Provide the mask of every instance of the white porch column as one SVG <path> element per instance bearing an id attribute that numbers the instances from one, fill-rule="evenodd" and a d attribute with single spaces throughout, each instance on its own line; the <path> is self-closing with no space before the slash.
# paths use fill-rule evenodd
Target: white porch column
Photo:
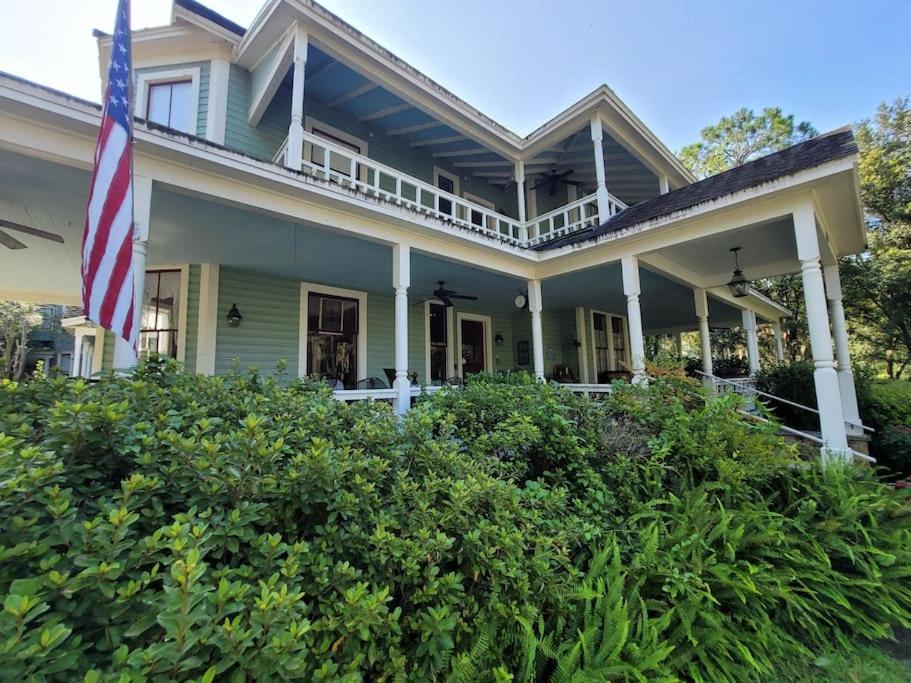
<path id="1" fill-rule="evenodd" d="M 285 159 L 285 165 L 289 168 L 296 170 L 301 170 L 303 155 L 303 132 L 304 80 L 307 56 L 308 36 L 302 29 L 298 28 L 295 35 L 293 63 L 291 113 L 291 121 L 289 127 Z"/>
<path id="2" fill-rule="evenodd" d="M 204 263 L 200 265 L 200 286 L 198 314 L 195 370 L 196 374 L 215 375 L 215 370 L 218 310 L 220 268 L 218 264 Z"/>
<path id="3" fill-rule="evenodd" d="M 396 411 L 400 416 L 410 408 L 410 383 L 408 376 L 408 290 L 410 283 L 410 247 L 406 244 L 395 244 L 393 248 L 393 285 L 395 292 L 395 388 L 397 390 Z"/>
<path id="4" fill-rule="evenodd" d="M 133 175 L 134 227 L 132 249 L 134 284 L 134 314 L 133 319 L 134 329 L 138 330 L 140 326 L 144 293 L 147 247 L 151 211 L 152 179 L 145 176 Z M 113 360 L 113 370 L 118 371 L 129 371 L 137 366 L 138 360 L 136 351 L 128 342 L 117 335 L 115 341 Z"/>
<path id="5" fill-rule="evenodd" d="M 814 376 L 823 442 L 823 456 L 828 452 L 836 457 L 849 458 L 839 383 L 833 351 L 826 305 L 826 298 L 820 262 L 820 251 L 814 209 L 808 205 L 794 212 L 793 216 L 798 256 L 800 261 L 809 332 L 813 359 L 815 367 Z"/>
<path id="6" fill-rule="evenodd" d="M 702 371 L 708 375 L 713 375 L 708 308 L 707 294 L 705 289 L 694 289 L 695 310 L 698 321 L 701 345 L 702 365 Z M 713 382 L 710 377 L 706 377 L 703 382 L 713 387 Z"/>
<path id="7" fill-rule="evenodd" d="M 749 372 L 750 376 L 756 376 L 760 370 L 760 364 L 757 325 L 755 314 L 751 309 L 742 309 L 742 325 L 745 333 L 749 366 Z"/>
<path id="8" fill-rule="evenodd" d="M 580 376 L 579 381 L 585 383 L 593 382 L 589 375 L 587 340 L 585 317 L 585 307 L 575 307 L 576 339 L 578 343 L 578 361 Z"/>
<path id="9" fill-rule="evenodd" d="M 848 433 L 862 433 L 852 366 L 848 344 L 848 338 L 838 266 L 834 264 L 823 268 L 827 297 L 829 301 L 829 310 L 838 368 L 837 369 L 844 418 L 848 423 Z"/>
<path id="10" fill-rule="evenodd" d="M 523 243 L 527 241 L 526 212 L 525 183 L 525 166 L 523 160 L 516 160 L 514 173 L 516 185 L 518 214 L 519 220 L 521 225 L 519 238 Z"/>
<path id="11" fill-rule="evenodd" d="M 783 363 L 785 359 L 783 341 L 783 334 L 780 320 L 777 320 L 773 325 L 773 330 L 775 342 L 776 356 L 778 363 Z"/>
<path id="12" fill-rule="evenodd" d="M 531 316 L 533 363 L 534 376 L 538 379 L 543 381 L 545 374 L 544 365 L 543 332 L 541 315 L 542 305 L 541 284 L 540 280 L 528 280 L 528 305 Z"/>
<path id="13" fill-rule="evenodd" d="M 627 312 L 628 316 L 632 370 L 634 374 L 633 383 L 645 382 L 645 363 L 644 340 L 639 299 L 640 291 L 640 283 L 638 257 L 634 256 L 625 256 L 621 262 L 624 293 L 627 299 Z"/>
<path id="14" fill-rule="evenodd" d="M 603 223 L 610 217 L 609 208 L 610 204 L 608 191 L 606 183 L 606 177 L 603 154 L 603 133 L 600 115 L 596 114 L 591 117 L 590 123 L 591 135 L 595 161 L 597 188 L 596 188 L 599 221 Z"/>
<path id="15" fill-rule="evenodd" d="M 80 369 L 81 371 L 82 356 L 83 336 L 77 328 L 74 332 L 74 344 L 73 353 L 71 361 L 71 367 L 69 376 L 73 378 L 81 376 Z"/>

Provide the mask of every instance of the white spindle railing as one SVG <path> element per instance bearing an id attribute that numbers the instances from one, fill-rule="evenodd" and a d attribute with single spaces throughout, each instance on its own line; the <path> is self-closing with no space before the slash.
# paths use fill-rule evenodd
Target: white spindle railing
<path id="1" fill-rule="evenodd" d="M 596 194 L 589 195 L 522 223 L 474 202 L 444 191 L 429 184 L 311 133 L 304 133 L 302 171 L 316 177 L 384 199 L 418 212 L 518 245 L 529 246 L 567 235 L 598 224 L 600 220 Z M 609 194 L 609 217 L 628 207 L 622 202 Z M 273 158 L 276 163 L 283 163 L 287 144 L 287 137 Z"/>
<path id="2" fill-rule="evenodd" d="M 480 232 L 513 244 L 521 244 L 521 222 L 473 202 L 444 191 L 395 169 L 312 134 L 305 132 L 302 170 L 319 178 L 375 196 L 454 224 L 460 227 Z M 283 159 L 286 140 L 273 159 L 278 163 Z"/>

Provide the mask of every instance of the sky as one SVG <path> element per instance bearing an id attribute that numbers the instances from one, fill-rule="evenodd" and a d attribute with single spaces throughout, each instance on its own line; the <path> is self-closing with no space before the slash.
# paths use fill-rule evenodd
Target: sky
<path id="1" fill-rule="evenodd" d="M 869 117 L 880 102 L 911 95 L 911 0 L 749 0 L 588 0 L 462 0 L 451 3 L 415 0 L 321 0 L 324 6 L 492 118 L 524 136 L 604 82 L 674 151 L 698 139 L 701 128 L 742 107 L 759 110 L 774 105 L 825 131 Z M 92 29 L 112 30 L 116 0 L 0 0 L 0 69 L 90 100 L 99 100 L 99 71 Z M 133 28 L 168 24 L 171 0 L 133 0 Z M 244 26 L 248 25 L 264 0 L 203 0 L 205 4 Z"/>

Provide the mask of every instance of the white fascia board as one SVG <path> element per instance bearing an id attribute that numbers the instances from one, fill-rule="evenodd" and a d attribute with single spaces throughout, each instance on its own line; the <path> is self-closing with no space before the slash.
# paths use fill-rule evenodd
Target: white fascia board
<path id="1" fill-rule="evenodd" d="M 181 20 L 194 25 L 233 45 L 237 45 L 241 41 L 241 36 L 207 19 L 176 4 L 172 5 L 171 23 L 174 24 Z"/>
<path id="2" fill-rule="evenodd" d="M 297 28 L 295 24 L 289 30 L 278 45 L 274 59 L 270 61 L 265 59 L 270 53 L 266 53 L 255 69 L 266 69 L 262 87 L 256 92 L 252 92 L 248 113 L 248 122 L 253 128 L 257 126 L 276 92 L 293 60 L 295 35 Z"/>

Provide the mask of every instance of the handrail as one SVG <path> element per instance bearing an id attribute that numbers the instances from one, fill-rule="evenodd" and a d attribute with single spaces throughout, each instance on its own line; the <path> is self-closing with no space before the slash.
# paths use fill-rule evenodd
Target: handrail
<path id="1" fill-rule="evenodd" d="M 752 393 L 796 407 L 819 415 L 819 410 L 806 405 L 802 404 L 759 390 L 753 386 L 748 389 Z M 728 379 L 718 377 L 712 374 L 696 370 L 697 374 L 710 378 L 715 381 L 733 385 L 740 386 L 740 383 L 734 382 Z M 850 426 L 858 427 L 866 431 L 873 433 L 875 430 L 867 426 L 845 419 L 844 422 Z"/>
<path id="2" fill-rule="evenodd" d="M 312 133 L 303 132 L 302 170 L 340 185 L 388 199 L 399 205 L 493 236 L 513 244 L 529 246 L 572 233 L 598 223 L 600 219 L 596 194 L 591 194 L 523 222 L 509 217 L 487 207 L 436 187 L 396 169 Z M 626 204 L 609 194 L 608 215 L 612 216 L 627 208 Z M 288 143 L 287 135 L 272 158 L 273 163 L 283 163 Z"/>
<path id="3" fill-rule="evenodd" d="M 514 244 L 524 243 L 523 224 L 519 221 L 494 211 L 489 208 L 443 190 L 392 167 L 345 148 L 314 134 L 305 132 L 303 136 L 305 145 L 310 145 L 311 153 L 304 155 L 303 166 L 313 173 L 322 174 L 327 179 L 378 196 L 384 197 L 414 210 L 424 212 L 473 230 L 478 230 Z M 314 150 L 321 154 L 322 160 L 315 159 Z M 338 169 L 337 161 L 339 157 L 344 167 Z"/>
<path id="4" fill-rule="evenodd" d="M 597 194 L 591 194 L 576 200 L 570 203 L 529 219 L 526 222 L 529 246 L 538 243 L 551 237 L 556 238 L 583 228 L 589 225 L 598 223 L 598 215 Z"/>

